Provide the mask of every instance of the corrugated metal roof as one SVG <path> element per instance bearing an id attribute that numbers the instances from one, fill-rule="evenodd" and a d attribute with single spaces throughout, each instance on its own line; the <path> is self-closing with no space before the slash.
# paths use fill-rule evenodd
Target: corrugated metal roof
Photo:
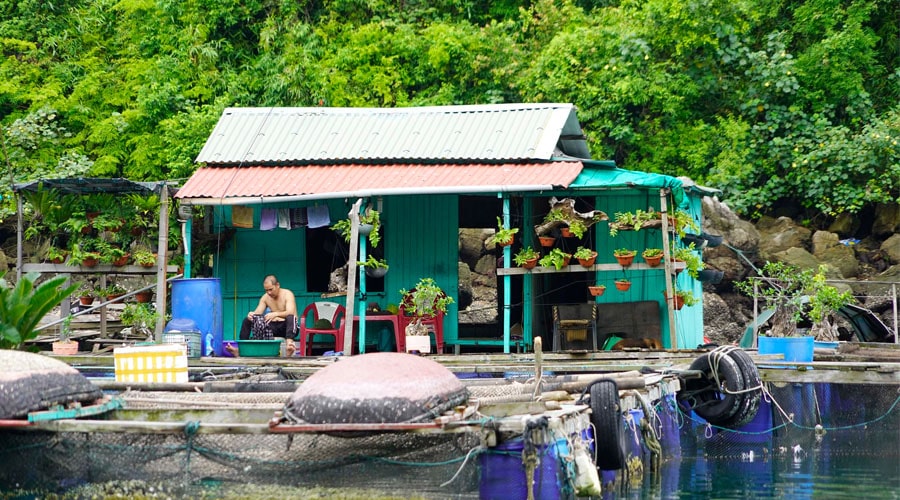
<path id="1" fill-rule="evenodd" d="M 227 167 L 206 167 L 198 169 L 174 197 L 196 204 L 243 204 L 277 202 L 290 200 L 372 196 L 447 193 L 522 192 L 566 188 L 582 171 L 582 163 L 576 161 L 533 164 L 476 164 L 324 165 L 285 167 L 277 166 Z"/>
<path id="2" fill-rule="evenodd" d="M 476 161 L 486 162 L 546 160 L 562 156 L 588 159 L 590 154 L 573 104 L 538 103 L 534 104 L 515 104 L 392 108 L 226 108 L 195 161 L 210 164 L 292 164 L 369 162 Z"/>

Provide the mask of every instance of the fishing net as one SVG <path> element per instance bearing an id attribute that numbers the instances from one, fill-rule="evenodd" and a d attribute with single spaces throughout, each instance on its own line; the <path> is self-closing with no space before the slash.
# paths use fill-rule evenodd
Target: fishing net
<path id="1" fill-rule="evenodd" d="M 404 489 L 422 496 L 439 498 L 477 496 L 478 474 L 476 460 L 466 460 L 481 445 L 478 432 L 448 433 L 386 433 L 353 437 L 338 437 L 322 434 L 221 433 L 209 434 L 199 432 L 198 421 L 189 421 L 167 432 L 152 431 L 134 420 L 135 428 L 116 432 L 51 432 L 8 430 L 0 433 L 0 459 L 5 465 L 0 471 L 0 491 L 35 488 L 61 490 L 77 485 L 136 480 L 169 486 L 169 491 L 189 496 L 194 487 L 213 484 L 225 488 L 256 484 L 308 487 L 321 486 L 395 491 L 400 483 Z M 119 419 L 131 412 L 154 409 L 162 420 L 166 420 L 166 410 L 194 408 L 195 416 L 206 424 L 214 421 L 209 410 L 241 409 L 237 412 L 221 412 L 223 422 L 238 425 L 244 420 L 264 422 L 283 406 L 291 394 L 226 394 L 135 392 L 122 393 L 126 410 L 117 411 Z"/>
<path id="2" fill-rule="evenodd" d="M 746 425 L 733 430 L 710 426 L 693 414 L 681 413 L 685 421 L 682 443 L 689 447 L 696 445 L 700 453 L 710 458 L 729 458 L 749 461 L 774 456 L 805 456 L 812 452 L 833 455 L 851 455 L 868 452 L 859 443 L 872 440 L 873 435 L 889 442 L 900 442 L 900 391 L 897 386 L 868 384 L 794 383 L 776 384 L 766 383 L 766 390 L 755 418 Z M 893 448 L 894 456 L 900 454 L 900 450 Z"/>

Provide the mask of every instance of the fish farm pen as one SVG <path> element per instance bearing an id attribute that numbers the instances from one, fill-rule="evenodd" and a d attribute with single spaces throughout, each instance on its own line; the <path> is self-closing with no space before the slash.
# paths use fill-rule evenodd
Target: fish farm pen
<path id="1" fill-rule="evenodd" d="M 728 347 L 708 350 L 548 353 L 423 356 L 395 353 L 304 359 L 254 358 L 203 358 L 189 360 L 188 382 L 171 383 L 115 381 L 111 356 L 76 355 L 64 359 L 78 370 L 46 355 L 5 352 L 5 405 L 0 435 L 5 465 L 0 474 L 2 491 L 42 489 L 60 492 L 80 485 L 129 480 L 165 486 L 170 494 L 188 496 L 254 484 L 305 488 L 330 487 L 433 498 L 571 498 L 639 488 L 644 477 L 655 474 L 685 453 L 746 464 L 802 453 L 857 454 L 862 436 L 877 434 L 880 440 L 900 445 L 900 367 L 895 346 L 855 344 L 853 353 L 841 354 L 839 348 L 818 350 L 814 362 L 785 362 L 781 357 Z M 27 385 L 59 399 L 54 403 L 15 400 Z M 61 396 L 58 386 L 79 387 L 77 395 Z M 47 406 L 13 414 L 15 406 Z"/>

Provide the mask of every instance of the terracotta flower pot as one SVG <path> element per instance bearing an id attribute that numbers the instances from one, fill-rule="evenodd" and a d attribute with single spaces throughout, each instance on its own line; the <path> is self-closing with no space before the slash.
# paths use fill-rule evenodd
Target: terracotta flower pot
<path id="1" fill-rule="evenodd" d="M 618 262 L 622 267 L 626 267 L 630 266 L 633 262 L 635 255 L 634 251 L 630 254 L 624 255 L 615 255 L 615 257 Z"/>
<path id="2" fill-rule="evenodd" d="M 663 255 L 658 255 L 656 256 L 643 256 L 644 260 L 649 267 L 658 267 L 661 263 Z"/>
<path id="3" fill-rule="evenodd" d="M 539 239 L 540 243 L 542 247 L 551 247 L 553 246 L 555 241 L 555 237 L 551 236 L 540 236 Z"/>
<path id="4" fill-rule="evenodd" d="M 77 354 L 79 343 L 72 341 L 66 342 L 52 342 L 52 352 L 57 355 L 72 355 Z"/>
<path id="5" fill-rule="evenodd" d="M 574 237 L 569 227 L 561 227 L 560 230 L 561 237 L 568 238 Z"/>
<path id="6" fill-rule="evenodd" d="M 525 269 L 531 269 L 535 268 L 538 262 L 539 258 L 540 257 L 535 257 L 532 259 L 527 259 L 520 267 L 524 268 Z"/>
<path id="7" fill-rule="evenodd" d="M 593 252 L 592 257 L 591 257 L 587 259 L 583 259 L 579 258 L 578 260 L 580 265 L 584 267 L 589 268 L 593 266 L 596 260 L 597 256 L 597 252 Z"/>
<path id="8" fill-rule="evenodd" d="M 666 295 L 666 300 L 669 301 L 671 300 L 673 303 L 673 308 L 676 310 L 680 310 L 683 308 L 684 304 L 684 300 L 682 296 L 675 294 L 674 299 L 667 296 Z"/>
<path id="9" fill-rule="evenodd" d="M 604 285 L 597 285 L 593 286 L 588 287 L 591 294 L 591 295 L 595 297 L 600 296 L 605 292 L 606 286 Z"/>
<path id="10" fill-rule="evenodd" d="M 616 281 L 615 284 L 617 290 L 622 291 L 626 291 L 630 289 L 631 283 L 630 281 Z"/>
<path id="11" fill-rule="evenodd" d="M 119 258 L 112 262 L 113 267 L 121 267 L 126 265 L 130 256 L 130 254 L 125 254 L 125 255 Z"/>
<path id="12" fill-rule="evenodd" d="M 90 305 L 94 302 L 94 297 L 90 296 L 81 296 L 83 297 L 79 297 L 79 303 L 82 305 Z"/>
<path id="13" fill-rule="evenodd" d="M 139 292 L 134 295 L 136 302 L 141 303 L 148 303 L 152 300 L 153 294 L 153 290 L 147 290 L 145 291 Z"/>
<path id="14" fill-rule="evenodd" d="M 107 301 L 112 302 L 120 302 L 122 301 L 121 297 L 125 294 L 116 294 L 114 295 L 108 295 L 106 298 Z"/>
<path id="15" fill-rule="evenodd" d="M 86 257 L 82 262 L 82 266 L 87 267 L 96 267 L 99 263 L 99 259 L 95 257 Z"/>

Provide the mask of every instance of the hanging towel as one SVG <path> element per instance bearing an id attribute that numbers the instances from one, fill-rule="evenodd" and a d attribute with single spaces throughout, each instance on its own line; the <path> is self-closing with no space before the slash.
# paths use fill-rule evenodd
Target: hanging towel
<path id="1" fill-rule="evenodd" d="M 327 205 L 317 206 L 307 208 L 308 224 L 308 228 L 315 228 L 324 227 L 330 225 L 330 219 L 328 207 Z"/>
<path id="2" fill-rule="evenodd" d="M 308 225 L 307 212 L 306 208 L 304 207 L 302 208 L 296 208 L 290 209 L 291 224 L 291 228 L 305 227 Z"/>
<path id="3" fill-rule="evenodd" d="M 290 230 L 291 229 L 290 216 L 290 209 L 285 208 L 277 209 L 277 227 Z"/>
<path id="4" fill-rule="evenodd" d="M 275 209 L 262 209 L 261 213 L 260 224 L 260 230 L 263 231 L 273 230 L 276 226 L 277 215 Z"/>
<path id="5" fill-rule="evenodd" d="M 232 206 L 232 227 L 253 228 L 253 208 L 239 205 Z"/>

